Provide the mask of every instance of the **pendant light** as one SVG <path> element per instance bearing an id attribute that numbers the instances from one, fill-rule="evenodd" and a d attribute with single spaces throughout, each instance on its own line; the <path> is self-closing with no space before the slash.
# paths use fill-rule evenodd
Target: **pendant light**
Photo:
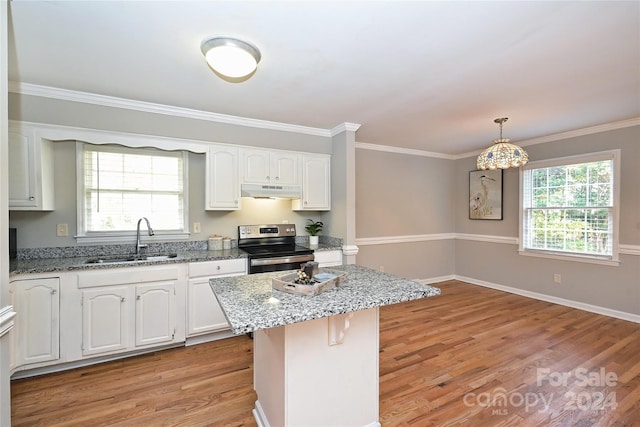
<path id="1" fill-rule="evenodd" d="M 528 162 L 528 155 L 525 150 L 518 146 L 510 143 L 508 138 L 503 138 L 502 130 L 503 124 L 509 118 L 497 118 L 493 121 L 499 124 L 500 130 L 500 138 L 494 140 L 492 145 L 482 152 L 477 159 L 477 168 L 482 170 L 491 169 L 505 169 L 518 167 L 524 165 Z"/>
<path id="2" fill-rule="evenodd" d="M 211 68 L 218 73 L 227 77 L 236 79 L 248 76 L 255 71 L 258 64 L 261 58 L 261 54 L 257 47 L 245 41 L 236 38 L 225 36 L 215 36 L 204 40 L 201 44 L 201 50 Z"/>

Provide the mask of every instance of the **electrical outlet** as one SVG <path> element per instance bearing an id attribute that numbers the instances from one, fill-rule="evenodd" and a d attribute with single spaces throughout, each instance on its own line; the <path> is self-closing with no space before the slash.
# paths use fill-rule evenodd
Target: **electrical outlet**
<path id="1" fill-rule="evenodd" d="M 194 222 L 193 225 L 193 233 L 200 233 L 201 231 L 201 224 L 198 222 Z"/>
<path id="2" fill-rule="evenodd" d="M 59 237 L 64 237 L 68 236 L 68 224 L 57 224 L 56 229 L 56 236 Z"/>
<path id="3" fill-rule="evenodd" d="M 382 265 L 379 266 L 379 271 L 382 272 L 386 271 L 384 270 L 384 266 Z"/>
<path id="4" fill-rule="evenodd" d="M 556 272 L 553 276 L 554 283 L 559 284 L 563 283 L 562 282 L 562 279 L 561 274 L 557 273 Z"/>

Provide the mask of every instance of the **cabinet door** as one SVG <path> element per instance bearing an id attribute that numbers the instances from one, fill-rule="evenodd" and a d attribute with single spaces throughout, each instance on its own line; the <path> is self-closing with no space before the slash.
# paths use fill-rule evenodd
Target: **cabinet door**
<path id="1" fill-rule="evenodd" d="M 239 209 L 240 191 L 238 165 L 238 150 L 231 147 L 211 146 L 207 154 L 206 165 L 206 197 L 205 208 L 208 210 L 235 210 Z"/>
<path id="2" fill-rule="evenodd" d="M 200 277 L 198 278 L 190 279 L 188 283 L 188 317 L 187 321 L 188 325 L 187 335 L 189 336 L 229 329 L 230 327 L 222 310 L 209 284 L 209 277 Z"/>
<path id="3" fill-rule="evenodd" d="M 296 154 L 281 152 L 272 152 L 270 158 L 270 171 L 271 183 L 285 185 L 299 185 L 299 166 L 300 156 Z"/>
<path id="4" fill-rule="evenodd" d="M 254 150 L 244 149 L 241 154 L 242 174 L 242 183 L 248 183 L 267 184 L 271 182 L 270 169 L 270 152 L 266 150 Z"/>
<path id="5" fill-rule="evenodd" d="M 302 174 L 303 180 L 302 184 L 303 196 L 301 200 L 294 200 L 292 204 L 294 210 L 330 210 L 331 192 L 330 188 L 331 184 L 330 156 L 310 156 L 302 155 Z"/>
<path id="6" fill-rule="evenodd" d="M 82 295 L 83 322 L 82 326 L 83 342 L 82 349 L 83 355 L 90 355 L 110 352 L 125 349 L 130 346 L 129 328 L 131 303 L 129 299 L 129 287 L 120 287 L 115 286 L 111 287 L 83 290 Z"/>
<path id="7" fill-rule="evenodd" d="M 46 278 L 44 279 L 22 280 L 14 282 L 16 295 L 16 349 L 16 366 L 59 359 L 59 278 Z"/>
<path id="8" fill-rule="evenodd" d="M 34 173 L 35 167 L 35 160 L 34 145 L 29 137 L 25 136 L 12 129 L 9 133 L 8 143 L 9 173 L 9 203 L 10 207 L 37 207 L 35 179 Z"/>
<path id="9" fill-rule="evenodd" d="M 54 209 L 54 187 L 53 150 L 52 141 L 42 139 L 36 136 L 33 129 L 26 129 L 16 125 L 10 125 L 8 136 L 9 180 L 9 210 L 19 210 L 48 211 Z"/>
<path id="10" fill-rule="evenodd" d="M 175 330 L 175 284 L 172 282 L 156 283 L 141 284 L 136 286 L 136 317 L 135 346 L 141 346 L 162 343 L 168 343 L 173 341 Z"/>
<path id="11" fill-rule="evenodd" d="M 315 251 L 314 254 L 315 261 L 319 263 L 319 267 L 326 267 L 342 265 L 343 264 L 342 257 L 342 251 L 338 250 L 333 251 Z"/>

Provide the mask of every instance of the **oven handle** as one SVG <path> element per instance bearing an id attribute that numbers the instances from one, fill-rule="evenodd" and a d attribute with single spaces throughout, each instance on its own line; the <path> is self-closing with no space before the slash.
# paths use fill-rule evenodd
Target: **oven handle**
<path id="1" fill-rule="evenodd" d="M 314 259 L 313 253 L 308 255 L 294 256 L 287 256 L 267 258 L 257 259 L 251 259 L 251 266 L 261 266 L 268 265 L 289 263 L 296 262 L 300 262 L 313 261 Z"/>

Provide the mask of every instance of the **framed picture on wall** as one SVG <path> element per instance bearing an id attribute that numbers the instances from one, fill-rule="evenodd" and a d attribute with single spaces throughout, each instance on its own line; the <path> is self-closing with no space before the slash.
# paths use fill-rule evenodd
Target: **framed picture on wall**
<path id="1" fill-rule="evenodd" d="M 469 177 L 469 219 L 499 220 L 503 220 L 502 209 L 503 177 L 503 169 L 489 170 L 471 171 Z"/>

